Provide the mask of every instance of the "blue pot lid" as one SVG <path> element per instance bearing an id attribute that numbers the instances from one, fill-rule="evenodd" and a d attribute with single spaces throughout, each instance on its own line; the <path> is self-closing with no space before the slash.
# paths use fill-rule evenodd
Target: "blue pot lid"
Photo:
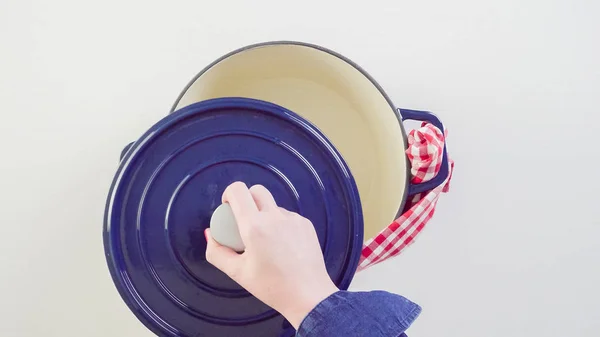
<path id="1" fill-rule="evenodd" d="M 247 292 L 232 280 L 205 260 L 206 242 L 202 231 L 209 226 L 210 215 L 220 203 L 223 190 L 233 181 L 244 181 L 247 185 L 262 184 L 272 192 L 279 205 L 307 217 L 315 226 L 330 276 L 341 290 L 347 288 L 355 272 L 360 255 L 363 237 L 363 221 L 357 187 L 346 164 L 330 142 L 312 125 L 291 111 L 271 103 L 245 98 L 222 98 L 197 103 L 177 111 L 158 122 L 130 147 L 122 159 L 110 190 L 106 207 L 103 236 L 106 258 L 114 282 L 123 299 L 135 314 L 147 327 L 160 336 L 204 336 L 219 337 L 278 336 L 289 333 L 290 326 L 283 317 Z"/>

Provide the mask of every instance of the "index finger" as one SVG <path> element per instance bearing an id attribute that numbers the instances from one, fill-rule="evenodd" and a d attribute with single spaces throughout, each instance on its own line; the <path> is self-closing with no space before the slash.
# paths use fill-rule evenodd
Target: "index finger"
<path id="1" fill-rule="evenodd" d="M 258 212 L 258 208 L 247 186 L 242 182 L 234 182 L 225 189 L 222 196 L 222 202 L 230 205 L 235 218 L 238 225 L 246 217 L 251 216 Z"/>

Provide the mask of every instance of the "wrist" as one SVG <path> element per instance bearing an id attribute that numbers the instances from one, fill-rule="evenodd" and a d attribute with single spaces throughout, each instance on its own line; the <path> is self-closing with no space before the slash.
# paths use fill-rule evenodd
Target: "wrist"
<path id="1" fill-rule="evenodd" d="M 339 291 L 340 290 L 330 281 L 325 284 L 318 287 L 305 287 L 306 291 L 301 291 L 295 290 L 292 296 L 287 299 L 284 307 L 278 310 L 288 321 L 293 327 L 297 330 L 304 319 L 317 305 L 330 296 Z"/>

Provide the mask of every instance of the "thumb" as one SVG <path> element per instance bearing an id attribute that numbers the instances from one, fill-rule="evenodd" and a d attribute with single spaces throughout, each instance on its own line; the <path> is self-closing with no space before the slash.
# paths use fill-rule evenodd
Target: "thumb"
<path id="1" fill-rule="evenodd" d="M 233 250 L 216 242 L 210 233 L 210 229 L 205 229 L 205 236 L 207 241 L 206 260 L 211 264 L 235 280 L 236 272 L 240 263 L 241 256 Z"/>

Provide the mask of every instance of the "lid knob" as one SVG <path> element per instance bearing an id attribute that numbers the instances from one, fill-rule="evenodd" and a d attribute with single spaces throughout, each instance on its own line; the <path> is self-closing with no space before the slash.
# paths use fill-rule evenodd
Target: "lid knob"
<path id="1" fill-rule="evenodd" d="M 245 250 L 245 246 L 241 238 L 236 220 L 230 205 L 227 203 L 223 203 L 215 209 L 210 221 L 211 234 L 215 241 L 222 245 L 230 248 L 237 252 L 242 252 Z"/>

